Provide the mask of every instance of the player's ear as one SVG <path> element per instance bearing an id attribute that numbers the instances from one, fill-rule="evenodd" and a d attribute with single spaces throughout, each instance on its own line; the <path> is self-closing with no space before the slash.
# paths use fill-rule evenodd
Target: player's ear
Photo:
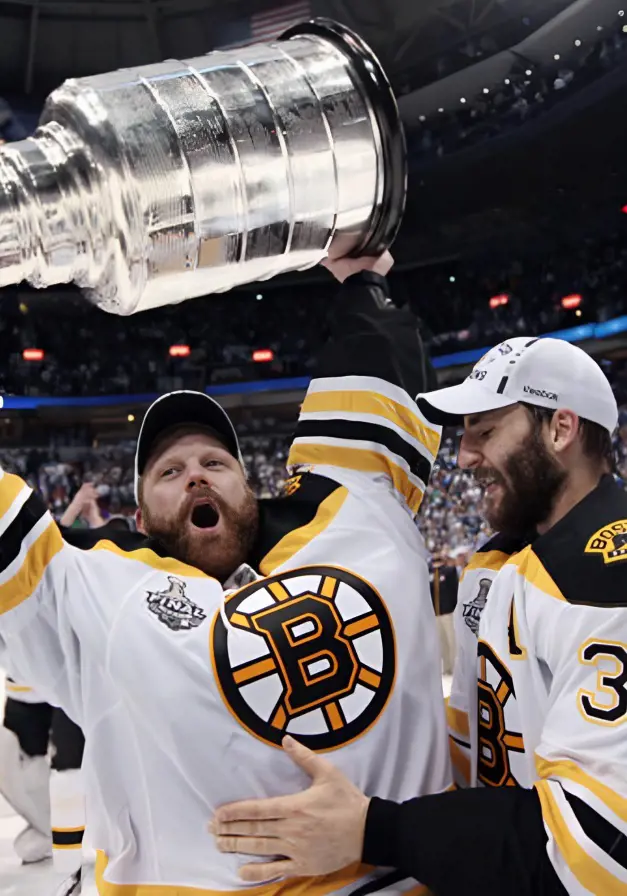
<path id="1" fill-rule="evenodd" d="M 554 414 L 550 423 L 550 436 L 551 446 L 554 451 L 559 454 L 569 448 L 575 441 L 577 437 L 579 429 L 579 417 L 573 412 L 567 409 L 559 409 Z"/>
<path id="2" fill-rule="evenodd" d="M 135 522 L 137 531 L 144 535 L 147 534 L 143 523 L 143 519 L 142 512 L 140 508 L 138 508 L 135 513 Z"/>

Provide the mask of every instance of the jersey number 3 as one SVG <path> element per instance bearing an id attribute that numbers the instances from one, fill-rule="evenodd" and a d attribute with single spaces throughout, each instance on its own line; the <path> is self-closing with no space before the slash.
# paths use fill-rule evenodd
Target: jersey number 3
<path id="1" fill-rule="evenodd" d="M 597 724 L 616 726 L 627 720 L 627 644 L 591 639 L 583 644 L 579 651 L 579 660 L 583 665 L 596 667 L 597 673 L 596 691 L 580 689 L 577 696 L 579 708 L 584 718 Z"/>

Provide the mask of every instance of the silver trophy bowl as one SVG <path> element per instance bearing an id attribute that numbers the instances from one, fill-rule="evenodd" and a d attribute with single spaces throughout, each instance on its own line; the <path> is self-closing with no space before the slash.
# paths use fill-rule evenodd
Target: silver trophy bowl
<path id="1" fill-rule="evenodd" d="M 289 29 L 278 42 L 67 81 L 49 97 L 35 136 L 0 149 L 0 287 L 25 280 L 38 287 L 74 281 L 96 305 L 118 314 L 129 314 L 314 266 L 324 257 L 380 253 L 393 242 L 403 214 L 406 185 L 405 144 L 394 96 L 380 64 L 366 44 L 348 28 L 328 20 L 314 20 Z"/>

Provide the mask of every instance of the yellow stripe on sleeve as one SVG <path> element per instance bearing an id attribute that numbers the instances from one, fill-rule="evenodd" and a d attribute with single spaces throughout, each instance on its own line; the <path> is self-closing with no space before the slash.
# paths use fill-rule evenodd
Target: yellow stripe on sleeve
<path id="1" fill-rule="evenodd" d="M 396 425 L 422 444 L 434 459 L 438 452 L 441 438 L 440 433 L 430 427 L 414 412 L 402 404 L 380 393 L 357 390 L 308 392 L 301 408 L 301 414 L 327 412 L 336 413 L 340 415 L 347 413 L 368 414 L 381 417 Z"/>
<path id="2" fill-rule="evenodd" d="M 570 870 L 580 884 L 591 893 L 602 894 L 606 896 L 624 896 L 627 885 L 587 853 L 572 834 L 557 804 L 547 781 L 540 781 L 535 785 L 541 804 L 543 819 L 550 831 L 562 857 Z"/>
<path id="3" fill-rule="evenodd" d="M 27 487 L 25 482 L 19 477 L 12 474 L 4 473 L 0 479 L 0 519 L 5 515 L 10 508 L 16 498 L 23 489 Z"/>
<path id="4" fill-rule="evenodd" d="M 413 483 L 406 472 L 384 455 L 371 451 L 354 448 L 295 442 L 292 446 L 288 459 L 288 466 L 309 465 L 325 465 L 390 476 L 395 488 L 405 499 L 411 511 L 416 513 L 422 501 L 423 491 Z"/>
<path id="5" fill-rule="evenodd" d="M 586 788 L 600 800 L 618 817 L 627 824 L 627 800 L 609 787 L 586 773 L 575 763 L 568 760 L 552 761 L 544 759 L 536 753 L 535 758 L 536 771 L 541 780 L 563 778 L 574 782 Z"/>
<path id="6" fill-rule="evenodd" d="M 0 586 L 0 614 L 8 612 L 16 607 L 31 596 L 40 583 L 46 569 L 53 558 L 63 547 L 63 539 L 55 522 L 51 519 L 49 525 L 38 537 L 29 548 L 22 564 L 17 573 L 9 580 Z"/>
<path id="7" fill-rule="evenodd" d="M 32 692 L 33 690 L 30 686 L 18 685 L 8 680 L 5 683 L 5 688 L 6 692 L 17 693 L 23 693 Z"/>

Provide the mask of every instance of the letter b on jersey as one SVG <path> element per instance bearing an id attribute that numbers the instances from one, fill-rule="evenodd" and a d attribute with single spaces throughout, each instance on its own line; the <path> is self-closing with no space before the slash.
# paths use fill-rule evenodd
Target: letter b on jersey
<path id="1" fill-rule="evenodd" d="M 248 731 L 268 743 L 279 746 L 285 733 L 293 734 L 313 750 L 336 748 L 363 734 L 381 715 L 393 686 L 396 663 L 394 633 L 385 605 L 374 588 L 351 572 L 330 567 L 315 566 L 302 568 L 262 579 L 230 595 L 214 619 L 211 637 L 212 663 L 221 694 L 233 716 Z"/>
<path id="2" fill-rule="evenodd" d="M 288 687 L 285 703 L 288 713 L 292 715 L 350 692 L 358 670 L 358 661 L 350 642 L 340 635 L 342 623 L 331 604 L 310 594 L 255 615 L 253 621 L 255 628 L 266 636 L 277 661 L 283 669 Z"/>

